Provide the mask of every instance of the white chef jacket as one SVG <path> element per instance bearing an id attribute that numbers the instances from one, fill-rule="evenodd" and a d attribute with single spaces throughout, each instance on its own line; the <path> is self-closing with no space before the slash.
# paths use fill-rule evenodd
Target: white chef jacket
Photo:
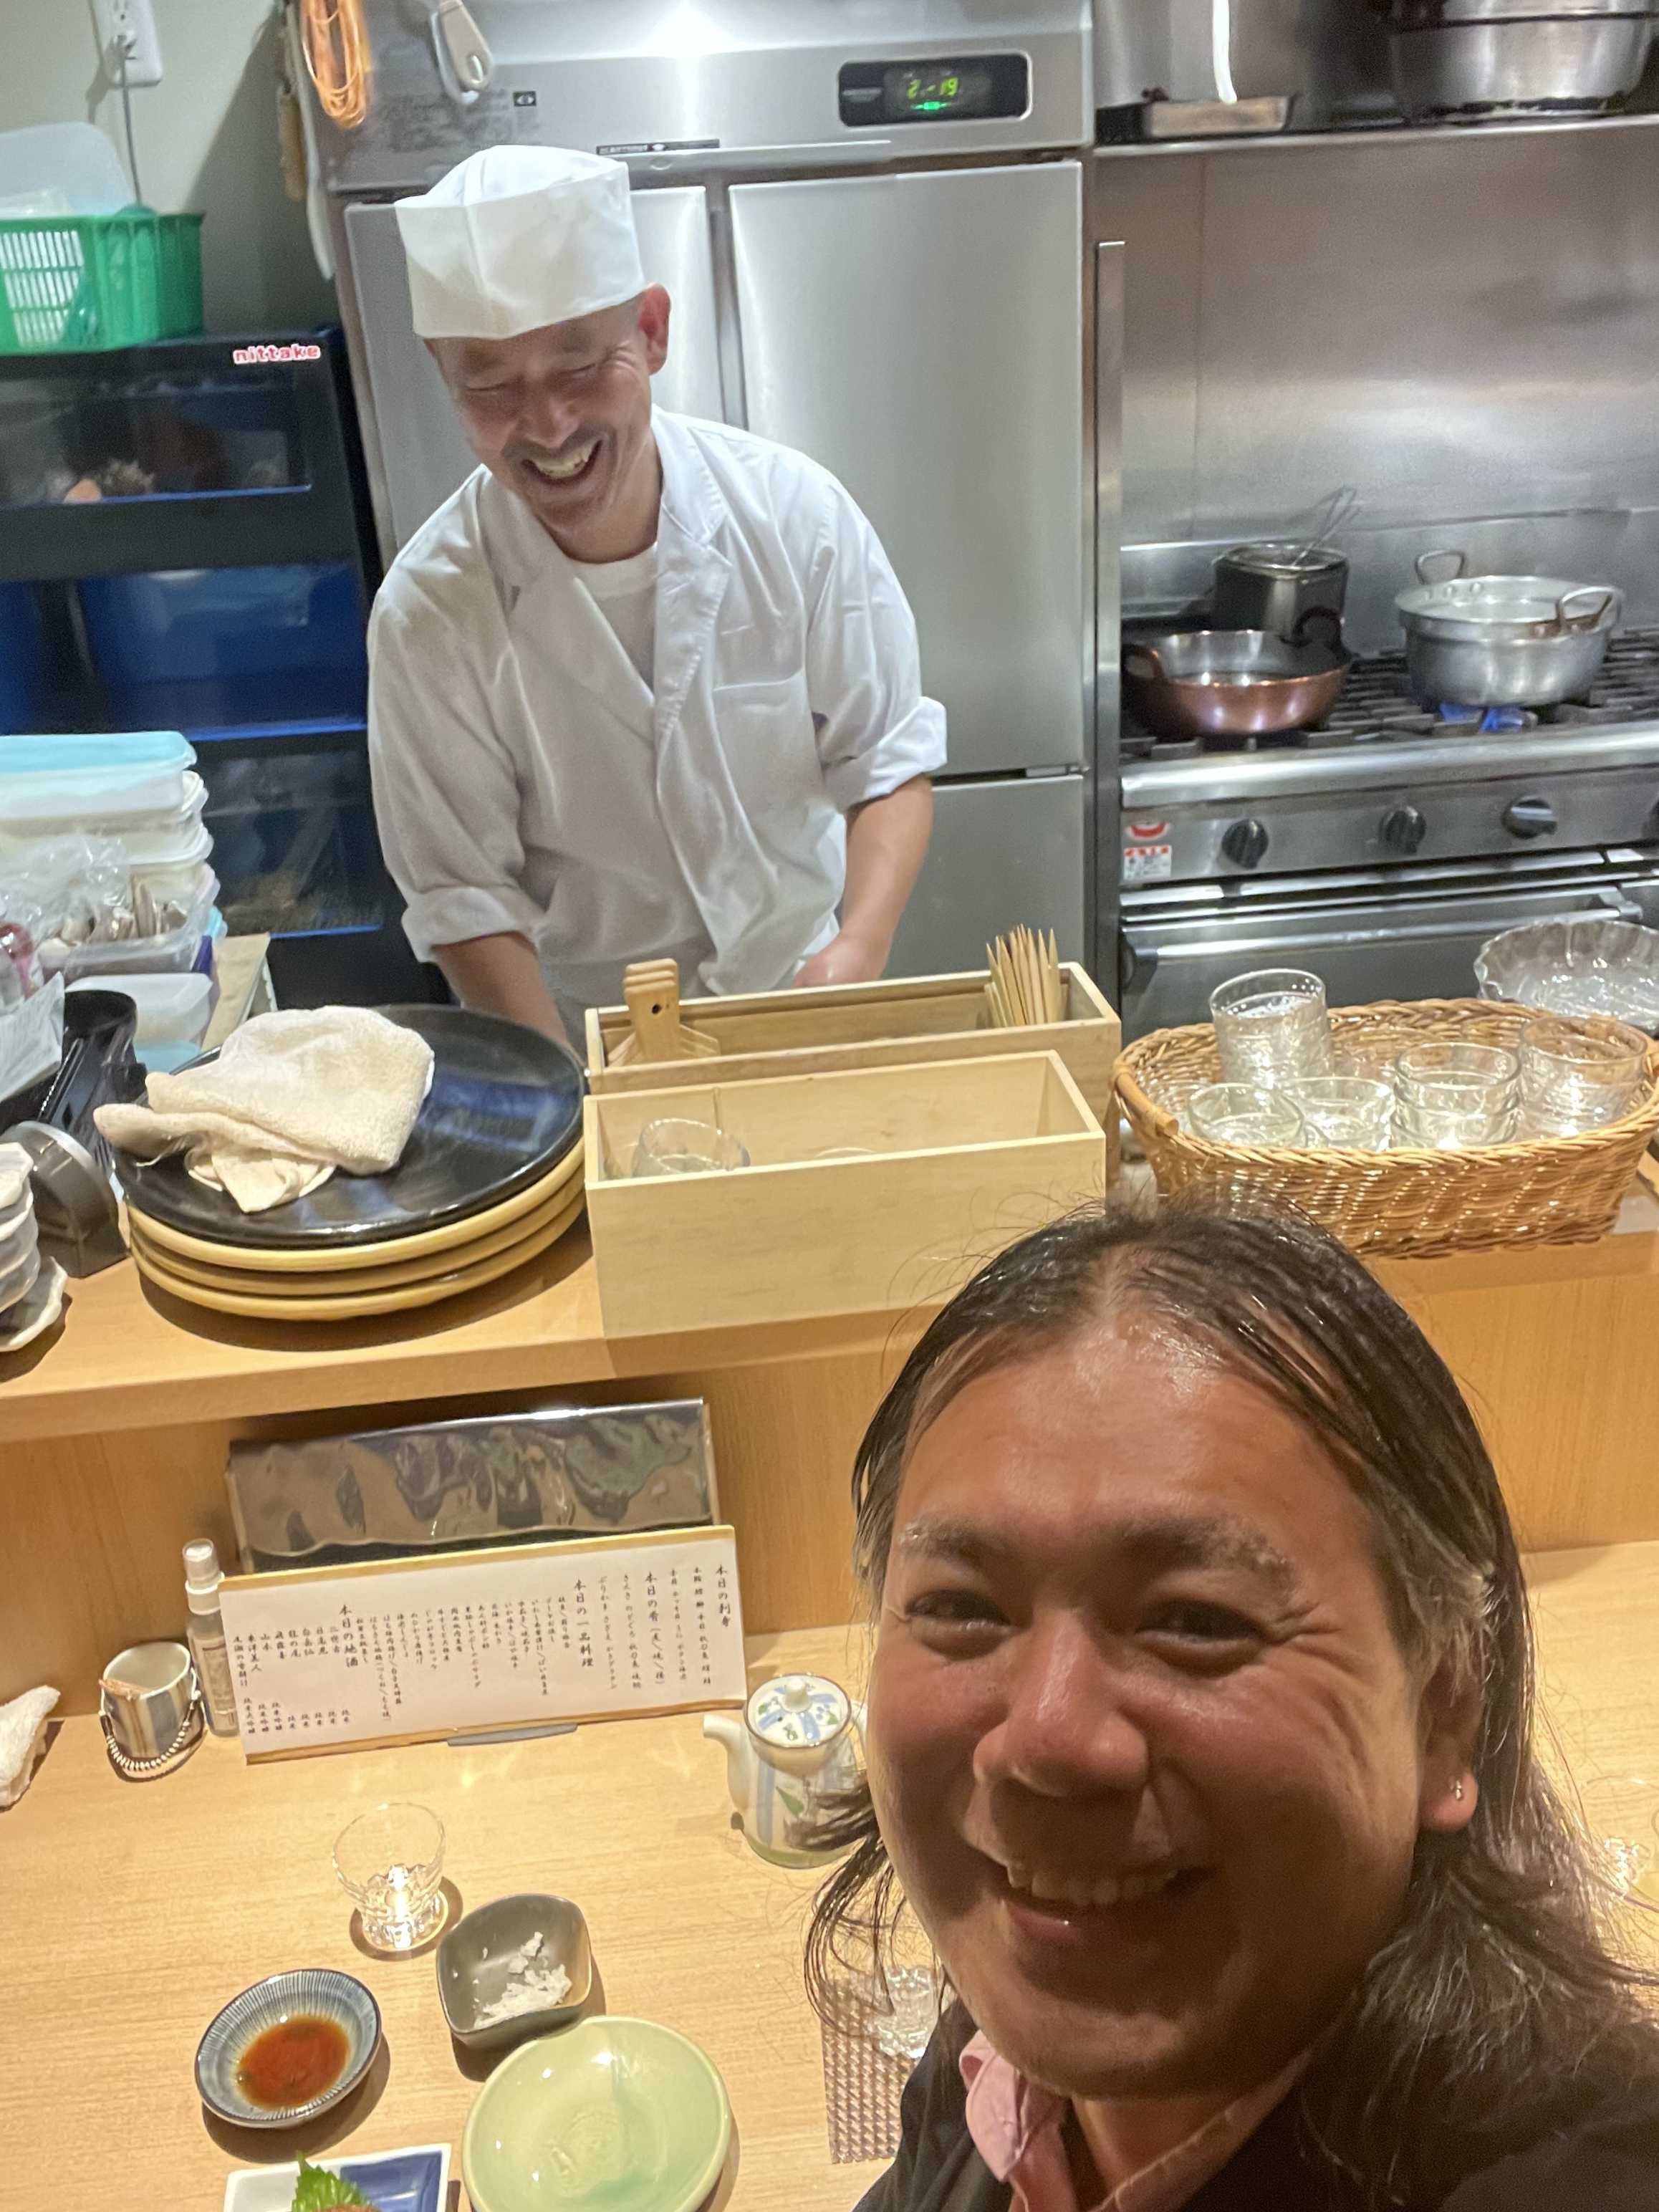
<path id="1" fill-rule="evenodd" d="M 915 621 L 873 530 L 836 479 L 804 456 L 732 428 L 657 411 L 653 418 L 662 463 L 653 693 L 567 558 L 523 503 L 481 468 L 416 533 L 388 572 L 370 620 L 369 744 L 378 823 L 388 865 L 409 905 L 404 925 L 416 952 L 489 933 L 519 931 L 535 944 L 550 992 L 568 1022 L 588 1006 L 618 1001 L 623 967 L 639 957 L 676 957 L 690 987 L 714 994 L 775 988 L 833 934 L 845 877 L 845 813 L 945 763 L 944 709 L 921 694 Z"/>

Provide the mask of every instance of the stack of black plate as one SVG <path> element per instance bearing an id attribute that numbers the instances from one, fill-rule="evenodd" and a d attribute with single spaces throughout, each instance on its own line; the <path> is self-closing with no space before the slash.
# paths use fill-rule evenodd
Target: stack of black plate
<path id="1" fill-rule="evenodd" d="M 133 1255 L 144 1276 L 167 1292 L 217 1311 L 286 1320 L 351 1319 L 430 1304 L 495 1279 L 539 1255 L 573 1224 L 583 1207 L 582 1069 L 570 1050 L 515 1024 L 462 1009 L 418 1006 L 381 1008 L 386 1018 L 423 1036 L 434 1053 L 434 1082 L 400 1162 L 383 1176 L 337 1174 L 312 1194 L 257 1214 L 243 1213 L 228 1196 L 191 1180 L 177 1157 L 149 1166 L 122 1158 Z"/>

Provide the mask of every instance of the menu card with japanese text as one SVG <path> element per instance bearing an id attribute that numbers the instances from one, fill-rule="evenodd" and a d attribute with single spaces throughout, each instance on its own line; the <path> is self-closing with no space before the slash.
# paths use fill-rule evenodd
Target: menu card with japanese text
<path id="1" fill-rule="evenodd" d="M 227 1578 L 221 1598 L 243 1747 L 250 1759 L 530 1725 L 689 1710 L 741 1702 L 747 1691 L 734 1543 L 732 1529 L 698 1528 Z"/>

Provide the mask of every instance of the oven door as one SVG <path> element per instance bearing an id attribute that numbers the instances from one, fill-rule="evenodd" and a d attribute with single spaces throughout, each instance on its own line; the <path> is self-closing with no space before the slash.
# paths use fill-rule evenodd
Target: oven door
<path id="1" fill-rule="evenodd" d="M 1528 921 L 1590 911 L 1639 921 L 1643 913 L 1618 866 L 1604 854 L 1553 855 L 1548 866 L 1413 872 L 1390 878 L 1377 872 L 1277 879 L 1247 886 L 1187 885 L 1124 896 L 1121 943 L 1121 1008 L 1126 1039 L 1169 1026 L 1208 1020 L 1208 996 L 1217 986 L 1244 970 L 1269 966 L 1304 967 L 1322 977 L 1332 1005 L 1474 994 L 1474 959 L 1488 938 Z"/>

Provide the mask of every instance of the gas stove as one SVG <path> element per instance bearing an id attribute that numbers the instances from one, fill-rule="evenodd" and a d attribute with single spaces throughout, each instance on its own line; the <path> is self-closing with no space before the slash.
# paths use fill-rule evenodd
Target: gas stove
<path id="1" fill-rule="evenodd" d="M 1470 710 L 1434 709 L 1415 701 L 1407 685 L 1406 655 L 1391 653 L 1354 661 L 1339 702 L 1321 727 L 1271 737 L 1206 740 L 1164 738 L 1148 732 L 1125 710 L 1121 744 L 1121 759 L 1161 762 L 1244 754 L 1319 754 L 1419 738 L 1454 739 L 1476 735 L 1512 736 L 1572 728 L 1626 726 L 1646 721 L 1659 723 L 1659 629 L 1631 629 L 1613 641 L 1589 699 L 1550 708 L 1497 709 L 1506 719 L 1500 729 L 1482 732 Z"/>
<path id="2" fill-rule="evenodd" d="M 1403 653 L 1356 661 L 1343 695 L 1323 727 L 1285 737 L 1200 744 L 1157 739 L 1126 717 L 1121 745 L 1123 887 L 1359 867 L 1402 868 L 1515 855 L 1659 844 L 1659 630 L 1632 630 L 1615 640 L 1589 700 L 1525 713 L 1518 727 L 1492 731 L 1452 723 L 1411 697 Z"/>

